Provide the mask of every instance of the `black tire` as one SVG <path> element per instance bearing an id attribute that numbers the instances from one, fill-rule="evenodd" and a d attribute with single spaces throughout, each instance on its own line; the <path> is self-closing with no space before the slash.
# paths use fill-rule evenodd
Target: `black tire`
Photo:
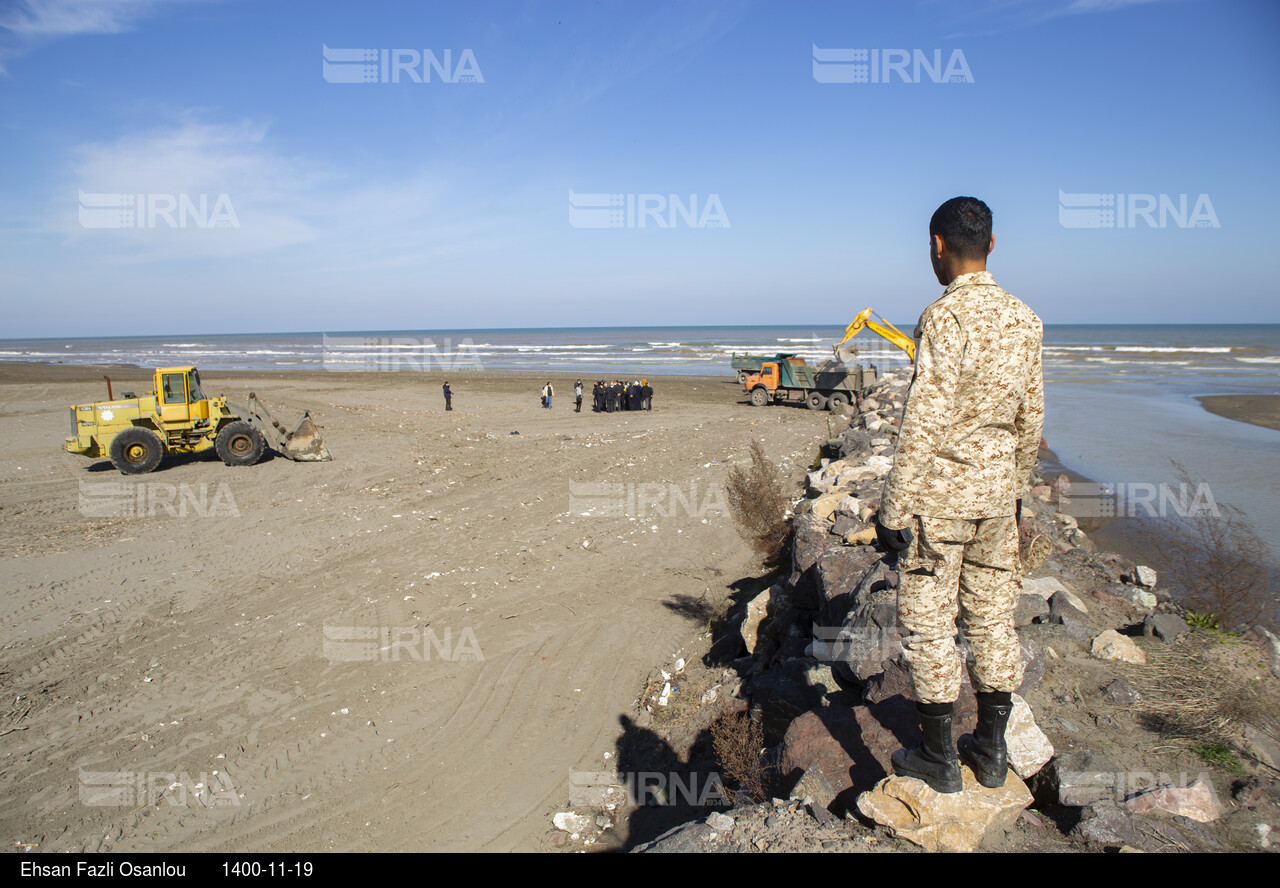
<path id="1" fill-rule="evenodd" d="M 827 399 L 819 392 L 815 391 L 810 393 L 806 398 L 806 404 L 808 408 L 815 411 L 824 409 L 827 404 Z"/>
<path id="2" fill-rule="evenodd" d="M 134 426 L 123 430 L 113 438 L 109 447 L 109 455 L 112 463 L 122 474 L 142 474 L 151 472 L 160 464 L 164 451 L 163 442 L 156 433 L 146 428 Z"/>
<path id="3" fill-rule="evenodd" d="M 844 408 L 848 406 L 849 401 L 846 394 L 839 392 L 835 392 L 830 397 L 828 401 L 829 408 L 832 413 L 840 413 Z"/>
<path id="4" fill-rule="evenodd" d="M 769 402 L 769 394 L 766 388 L 759 386 L 751 391 L 750 398 L 750 403 L 754 406 L 759 407 L 766 406 Z"/>
<path id="5" fill-rule="evenodd" d="M 251 466 L 260 460 L 265 448 L 265 441 L 261 433 L 249 423 L 244 421 L 236 421 L 225 426 L 218 432 L 215 447 L 218 456 L 227 466 Z"/>
<path id="6" fill-rule="evenodd" d="M 745 384 L 749 374 L 744 370 L 737 371 L 737 376 L 739 384 Z"/>

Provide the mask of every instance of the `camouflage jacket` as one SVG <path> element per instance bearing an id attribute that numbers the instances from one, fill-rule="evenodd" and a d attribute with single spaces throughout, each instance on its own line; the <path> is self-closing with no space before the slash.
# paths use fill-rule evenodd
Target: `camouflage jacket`
<path id="1" fill-rule="evenodd" d="M 937 300 L 925 309 L 916 328 L 916 370 L 907 396 L 895 462 L 887 482 L 880 512 L 882 524 L 892 529 L 907 527 L 913 515 L 970 519 L 1013 515 L 1016 499 L 1024 496 L 1042 432 L 1044 409 L 1041 355 L 1043 324 L 1029 307 L 996 285 L 990 273 L 985 271 L 956 277 Z"/>

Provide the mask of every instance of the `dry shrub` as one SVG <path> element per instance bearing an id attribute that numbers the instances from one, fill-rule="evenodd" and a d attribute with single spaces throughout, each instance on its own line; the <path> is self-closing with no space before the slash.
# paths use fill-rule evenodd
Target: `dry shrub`
<path id="1" fill-rule="evenodd" d="M 714 752 L 720 764 L 721 772 L 736 789 L 754 802 L 762 802 L 768 798 L 768 776 L 773 767 L 765 763 L 763 724 L 746 710 L 735 710 L 725 707 L 710 725 Z"/>
<path id="2" fill-rule="evenodd" d="M 1258 682 L 1240 680 L 1238 676 L 1183 643 L 1167 650 L 1147 650 L 1149 668 L 1141 678 L 1135 677 L 1134 683 L 1143 698 L 1135 707 L 1138 715 L 1149 728 L 1169 737 L 1204 744 L 1227 744 L 1237 737 L 1244 724 L 1266 727 L 1274 725 L 1278 714 L 1275 702 L 1267 698 Z"/>
<path id="3" fill-rule="evenodd" d="M 766 566 L 776 566 L 782 563 L 789 531 L 786 515 L 788 503 L 776 466 L 766 457 L 759 441 L 752 440 L 749 449 L 751 463 L 747 469 L 737 465 L 729 472 L 727 480 L 728 503 L 739 531 L 753 548 L 763 557 Z"/>

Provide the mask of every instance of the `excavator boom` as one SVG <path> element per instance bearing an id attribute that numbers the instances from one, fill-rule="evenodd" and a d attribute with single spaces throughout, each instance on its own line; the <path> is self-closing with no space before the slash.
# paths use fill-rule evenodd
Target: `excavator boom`
<path id="1" fill-rule="evenodd" d="M 870 329 L 900 348 L 907 353 L 910 360 L 914 363 L 914 341 L 885 319 L 876 314 L 879 323 L 870 319 L 874 311 L 868 307 L 858 314 L 846 329 L 844 337 L 833 349 L 837 358 L 843 360 L 842 353 L 842 347 L 864 328 Z"/>

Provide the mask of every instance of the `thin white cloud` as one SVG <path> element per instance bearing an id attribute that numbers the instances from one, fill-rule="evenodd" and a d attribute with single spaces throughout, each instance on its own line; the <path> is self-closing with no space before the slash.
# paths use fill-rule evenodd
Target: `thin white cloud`
<path id="1" fill-rule="evenodd" d="M 1066 14 L 1104 12 L 1126 7 L 1149 4 L 1159 2 L 1167 2 L 1167 0 L 1073 0 L 1062 12 Z"/>
<path id="2" fill-rule="evenodd" d="M 181 3 L 202 2 L 202 0 L 14 0 L 13 4 L 0 10 L 0 31 L 6 32 L 4 45 L 0 46 L 0 74 L 7 74 L 5 60 L 24 53 L 35 46 L 53 39 L 82 34 L 114 34 L 131 30 L 136 22 L 164 7 L 170 7 Z"/>
<path id="3" fill-rule="evenodd" d="M 123 259 L 138 260 L 261 253 L 315 239 L 320 231 L 305 219 L 306 197 L 325 175 L 302 161 L 285 156 L 268 141 L 266 127 L 256 123 L 211 124 L 191 119 L 172 126 L 123 136 L 114 141 L 83 144 L 75 149 L 72 175 L 54 205 L 52 227 L 88 248 L 98 247 Z M 173 222 L 163 217 L 148 217 L 144 227 L 97 230 L 83 225 L 79 194 L 144 195 L 144 201 L 207 209 L 173 216 Z M 236 224 L 227 228 L 211 228 L 203 224 L 218 216 Z"/>
<path id="4" fill-rule="evenodd" d="M 96 33 L 117 33 L 130 29 L 134 21 L 152 11 L 155 7 L 190 0 L 17 0 L 16 4 L 0 16 L 0 27 L 26 38 Z"/>
<path id="5" fill-rule="evenodd" d="M 948 38 L 975 36 L 984 36 L 1036 26 L 1065 16 L 1103 14 L 1135 7 L 1180 2 L 1182 0 L 988 0 L 984 2 L 958 6 L 948 0 L 945 4 L 933 3 L 934 8 L 957 19 L 963 14 L 965 25 L 963 29 L 947 34 Z"/>
<path id="6" fill-rule="evenodd" d="M 268 256 L 290 268 L 307 256 L 304 266 L 347 270 L 423 267 L 443 258 L 495 249 L 495 238 L 515 225 L 508 209 L 476 198 L 462 171 L 422 168 L 391 178 L 287 153 L 264 125 L 255 122 L 209 123 L 190 111 L 181 122 L 78 147 L 41 230 L 60 235 L 74 255 L 95 255 L 105 262 L 139 264 L 200 257 Z M 134 214 L 128 227 L 87 227 L 82 194 L 93 208 L 103 203 L 99 195 L 133 195 Z M 218 205 L 232 209 L 235 227 L 212 226 Z M 149 212 L 154 200 L 162 207 L 177 205 L 169 218 Z M 139 225 L 138 200 L 148 209 Z"/>

